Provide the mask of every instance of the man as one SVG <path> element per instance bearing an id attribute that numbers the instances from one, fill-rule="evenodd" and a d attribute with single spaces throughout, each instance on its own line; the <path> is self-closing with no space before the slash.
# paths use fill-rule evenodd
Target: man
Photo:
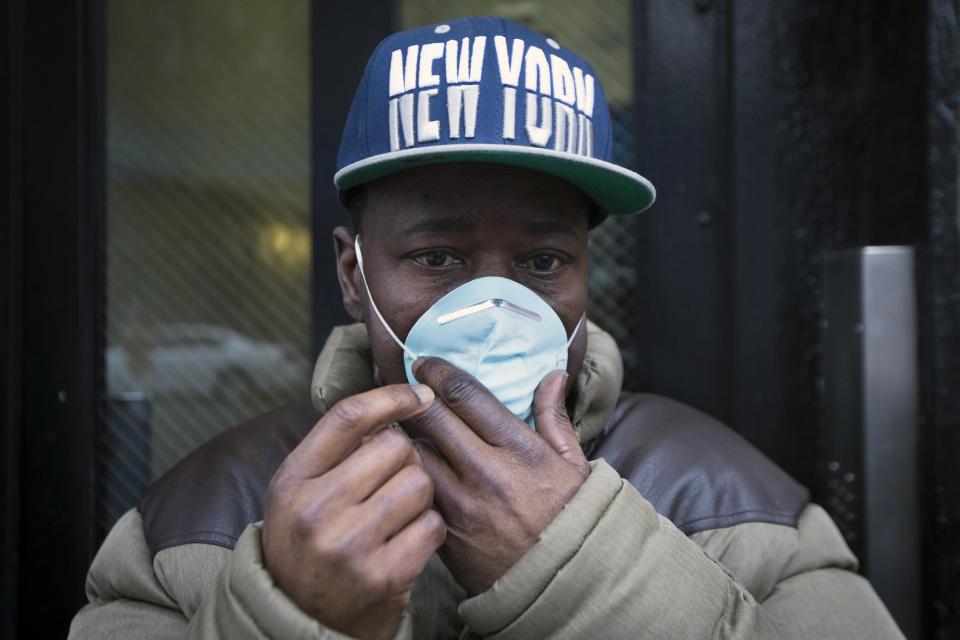
<path id="1" fill-rule="evenodd" d="M 374 52 L 347 120 L 335 181 L 354 217 L 354 229 L 337 228 L 334 235 L 343 304 L 358 324 L 334 330 L 317 361 L 312 390 L 313 406 L 280 409 L 227 432 L 200 448 L 152 487 L 139 507 L 118 521 L 90 569 L 87 587 L 90 603 L 75 618 L 72 637 L 385 638 L 484 637 L 511 638 L 901 638 L 830 519 L 791 479 L 727 428 L 694 410 L 657 396 L 621 393 L 622 368 L 613 339 L 586 320 L 589 229 L 608 215 L 634 214 L 652 204 L 654 191 L 644 178 L 610 163 L 610 122 L 602 90 L 588 64 L 550 39 L 498 18 L 472 18 L 393 35 Z"/>

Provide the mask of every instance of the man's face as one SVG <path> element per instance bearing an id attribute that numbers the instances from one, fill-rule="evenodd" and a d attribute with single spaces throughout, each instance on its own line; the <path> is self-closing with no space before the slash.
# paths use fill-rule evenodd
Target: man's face
<path id="1" fill-rule="evenodd" d="M 576 189 L 561 179 L 530 170 L 491 164 L 460 163 L 413 168 L 368 183 L 362 206 L 361 246 L 367 283 L 383 317 L 402 341 L 419 317 L 441 297 L 468 281 L 485 276 L 499 276 L 515 280 L 540 295 L 560 317 L 569 336 L 586 308 L 587 297 L 589 200 Z M 353 232 L 342 227 L 335 231 L 339 276 L 346 310 L 354 319 L 366 323 L 374 358 L 385 384 L 406 382 L 402 351 L 379 322 L 366 295 L 353 248 Z M 567 366 L 571 385 L 582 364 L 586 346 L 585 326 L 571 344 Z"/>

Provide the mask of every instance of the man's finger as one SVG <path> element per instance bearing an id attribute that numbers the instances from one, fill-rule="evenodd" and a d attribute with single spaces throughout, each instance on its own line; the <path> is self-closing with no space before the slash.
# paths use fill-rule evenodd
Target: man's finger
<path id="1" fill-rule="evenodd" d="M 412 583 L 421 572 L 433 554 L 444 542 L 446 535 L 446 526 L 442 517 L 438 512 L 431 509 L 425 511 L 406 527 L 388 541 L 380 551 L 381 561 L 388 569 L 391 581 L 397 584 Z"/>
<path id="2" fill-rule="evenodd" d="M 588 464 L 579 443 L 566 410 L 566 383 L 569 375 L 564 371 L 558 370 L 547 375 L 539 385 L 534 395 L 534 413 L 537 432 L 551 447 L 554 451 L 565 459 L 581 468 Z"/>
<path id="3" fill-rule="evenodd" d="M 433 401 L 434 393 L 425 385 L 398 384 L 385 386 L 346 398 L 334 405 L 319 421 L 288 458 L 284 466 L 293 465 L 293 472 L 303 477 L 317 476 L 325 473 L 353 451 L 367 433 L 380 426 L 407 419 L 427 409 Z"/>
<path id="4" fill-rule="evenodd" d="M 420 460 L 409 439 L 399 428 L 389 427 L 379 431 L 376 435 L 365 437 L 364 442 L 344 459 L 326 473 L 323 478 L 315 481 L 327 483 L 336 493 L 336 499 L 345 504 L 356 504 L 368 498 L 404 467 L 411 464 L 419 464 Z"/>
<path id="5" fill-rule="evenodd" d="M 372 533 L 378 541 L 384 541 L 395 535 L 433 504 L 433 482 L 419 462 L 414 465 L 406 466 L 389 480 L 361 506 L 360 511 L 364 519 L 372 524 L 373 529 Z"/>
<path id="6" fill-rule="evenodd" d="M 488 444 L 499 447 L 526 441 L 534 437 L 531 431 L 482 384 L 473 377 L 444 360 L 436 357 L 421 357 L 414 362 L 413 369 L 417 380 L 430 386 L 439 398 Z"/>
<path id="7" fill-rule="evenodd" d="M 430 444 L 421 440 L 416 440 L 413 445 L 419 455 L 423 468 L 432 479 L 434 484 L 434 501 L 442 513 L 449 513 L 450 506 L 456 502 L 458 494 L 463 490 L 459 479 L 456 474 L 442 457 L 433 450 Z"/>
<path id="8" fill-rule="evenodd" d="M 442 401 L 437 398 L 429 409 L 408 420 L 410 424 L 416 427 L 421 433 L 430 438 L 458 473 L 462 473 L 484 460 L 490 451 L 489 446 L 456 414 Z"/>

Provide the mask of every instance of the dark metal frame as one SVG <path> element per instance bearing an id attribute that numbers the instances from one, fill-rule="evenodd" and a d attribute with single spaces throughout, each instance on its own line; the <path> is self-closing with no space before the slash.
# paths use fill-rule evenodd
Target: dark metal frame
<path id="1" fill-rule="evenodd" d="M 311 33 L 324 36 L 311 38 L 311 157 L 312 265 L 313 356 L 317 355 L 333 327 L 352 322 L 343 308 L 334 260 L 332 232 L 335 226 L 349 224 L 349 218 L 332 183 L 343 124 L 369 55 L 379 42 L 393 31 L 393 3 L 388 0 L 354 0 L 350 2 L 331 2 L 315 1 L 311 3 Z"/>
<path id="2" fill-rule="evenodd" d="M 729 251 L 735 232 L 732 203 L 734 178 L 731 157 L 732 58 L 728 40 L 731 29 L 732 7 L 726 2 L 661 2 L 642 0 L 634 6 L 637 116 L 637 169 L 658 187 L 657 205 L 637 223 L 640 237 L 637 269 L 643 284 L 637 296 L 646 301 L 633 338 L 639 344 L 640 360 L 646 363 L 640 377 L 626 382 L 632 389 L 653 390 L 684 401 L 731 422 L 736 412 L 735 378 L 729 371 L 736 356 L 735 330 L 737 319 L 730 301 L 734 295 L 734 254 Z M 690 362 L 697 362 L 697 374 L 691 375 Z"/>
<path id="3" fill-rule="evenodd" d="M 94 457 L 101 392 L 102 245 L 104 176 L 103 0 L 77 0 L 57 6 L 57 10 L 24 0 L 14 0 L 7 5 L 9 41 L 6 64 L 10 172 L 7 187 L 9 242 L 15 246 L 5 260 L 7 311 L 4 334 L 7 369 L 4 436 L 13 465 L 5 470 L 8 488 L 4 527 L 10 527 L 10 539 L 5 541 L 5 593 L 4 630 L 13 637 L 63 637 L 72 616 L 83 602 L 83 580 L 95 549 Z"/>
<path id="4" fill-rule="evenodd" d="M 960 5 L 956 0 L 927 0 L 925 64 L 925 168 L 929 240 L 919 258 L 923 289 L 921 293 L 921 345 L 924 403 L 921 453 L 924 487 L 924 581 L 925 627 L 929 638 L 944 639 L 960 637 L 960 530 L 960 472 L 957 464 L 960 453 L 960 248 L 958 208 L 958 179 L 960 175 L 957 116 L 960 111 L 960 40 L 958 36 Z"/>
<path id="5" fill-rule="evenodd" d="M 0 530 L 0 620 L 0 637 L 15 638 L 16 624 L 18 559 L 17 550 L 19 527 L 19 476 L 20 376 L 20 289 L 21 269 L 19 216 L 21 196 L 20 181 L 20 106 L 18 101 L 6 99 L 0 105 L 5 133 L 7 165 L 4 199 L 5 215 L 0 215 L 0 241 L 4 242 L 0 262 L 0 280 L 5 292 L 6 303 L 0 311 L 0 327 L 2 363 L 0 369 L 0 417 L 2 428 L 2 462 L 0 466 L 0 512 L 2 519 Z M 20 22 L 19 2 L 8 4 L 4 25 L 8 43 L 2 54 L 2 74 L 6 96 L 19 95 L 21 86 L 20 33 L 16 27 Z"/>

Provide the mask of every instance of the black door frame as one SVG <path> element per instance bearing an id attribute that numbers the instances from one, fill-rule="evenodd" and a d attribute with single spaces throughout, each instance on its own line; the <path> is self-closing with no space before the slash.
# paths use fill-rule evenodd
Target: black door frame
<path id="1" fill-rule="evenodd" d="M 311 3 L 311 33 L 324 36 L 311 38 L 311 151 L 312 277 L 313 357 L 317 356 L 330 332 L 335 326 L 352 322 L 343 308 L 334 260 L 332 232 L 336 226 L 350 223 L 346 212 L 332 183 L 342 129 L 355 91 L 370 53 L 380 41 L 393 31 L 394 3 L 387 0 L 354 0 L 350 2 L 331 2 L 315 1 Z M 328 25 L 338 25 L 332 30 Z"/>
<path id="2" fill-rule="evenodd" d="M 94 457 L 101 392 L 102 238 L 104 203 L 104 21 L 103 0 L 76 0 L 58 5 L 55 11 L 41 3 L 13 0 L 7 6 L 8 45 L 4 62 L 8 172 L 4 229 L 10 251 L 4 256 L 5 316 L 3 323 L 5 364 L 4 427 L 5 461 L 4 530 L 3 630 L 11 637 L 55 637 L 64 635 L 68 622 L 83 600 L 83 578 L 95 550 L 93 494 L 96 476 Z"/>

